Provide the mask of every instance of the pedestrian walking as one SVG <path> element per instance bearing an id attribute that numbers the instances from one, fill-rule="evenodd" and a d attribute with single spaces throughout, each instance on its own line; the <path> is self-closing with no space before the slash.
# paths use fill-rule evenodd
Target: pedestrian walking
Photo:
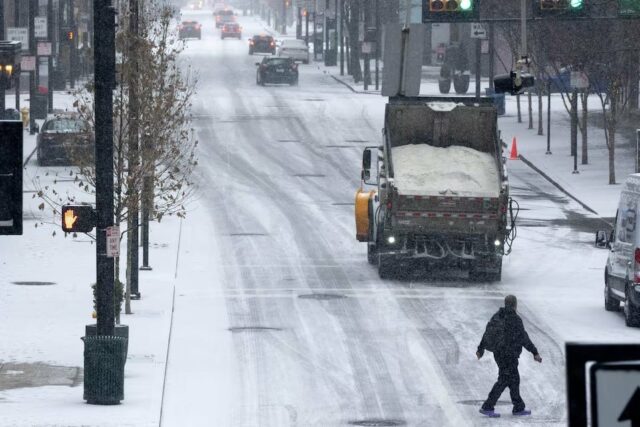
<path id="1" fill-rule="evenodd" d="M 518 360 L 523 347 L 531 353 L 535 361 L 541 363 L 542 359 L 537 349 L 530 339 L 525 329 L 521 318 L 517 313 L 517 298 L 513 295 L 507 295 L 504 301 L 504 306 L 495 313 L 489 321 L 476 353 L 478 359 L 482 358 L 486 349 L 492 352 L 499 370 L 498 378 L 481 408 L 480 413 L 492 417 L 497 417 L 501 415 L 495 412 L 495 406 L 499 398 L 508 386 L 513 407 L 512 412 L 515 415 L 530 415 L 531 411 L 526 409 L 525 404 L 519 393 L 520 378 L 518 368 Z"/>

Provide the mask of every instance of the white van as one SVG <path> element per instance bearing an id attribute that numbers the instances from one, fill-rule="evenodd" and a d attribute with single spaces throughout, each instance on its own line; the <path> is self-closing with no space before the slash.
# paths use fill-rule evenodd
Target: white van
<path id="1" fill-rule="evenodd" d="M 618 205 L 614 228 L 608 237 L 604 231 L 598 231 L 596 235 L 596 246 L 610 249 L 605 269 L 604 303 L 606 311 L 618 311 L 622 302 L 624 302 L 624 313 L 627 326 L 640 326 L 640 228 L 636 225 L 640 217 L 640 174 L 632 174 L 626 180 L 622 189 Z"/>

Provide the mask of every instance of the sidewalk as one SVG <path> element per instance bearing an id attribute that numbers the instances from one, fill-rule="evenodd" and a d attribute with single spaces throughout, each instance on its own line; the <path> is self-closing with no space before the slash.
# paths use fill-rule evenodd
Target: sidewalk
<path id="1" fill-rule="evenodd" d="M 95 282 L 95 243 L 91 237 L 81 234 L 74 238 L 61 232 L 59 217 L 55 217 L 49 207 L 40 210 L 41 199 L 36 196 L 35 180 L 39 178 L 42 185 L 53 187 L 61 194 L 68 193 L 78 195 L 78 201 L 92 201 L 93 197 L 80 191 L 70 175 L 73 169 L 64 167 L 37 167 L 35 156 L 26 161 L 35 147 L 36 136 L 24 131 L 24 232 L 22 236 L 1 236 L 0 241 L 0 334 L 2 341 L 0 348 L 0 426 L 86 425 L 99 426 L 157 426 L 159 421 L 172 308 L 180 222 L 177 218 L 165 218 L 162 224 L 152 223 L 150 261 L 153 270 L 140 272 L 141 301 L 132 301 L 132 315 L 121 314 L 121 322 L 130 326 L 129 352 L 125 370 L 125 398 L 120 406 L 87 405 L 83 400 L 83 342 L 85 324 L 92 324 L 93 298 L 91 284 Z M 56 95 L 56 108 L 70 107 L 72 98 L 65 92 Z M 121 279 L 125 275 L 124 262 L 121 258 Z"/>

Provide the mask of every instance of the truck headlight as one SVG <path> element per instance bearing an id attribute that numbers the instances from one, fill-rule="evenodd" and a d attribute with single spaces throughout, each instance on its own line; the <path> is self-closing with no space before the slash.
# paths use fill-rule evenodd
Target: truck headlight
<path id="1" fill-rule="evenodd" d="M 496 247 L 501 246 L 501 241 L 497 239 L 494 242 L 494 244 Z"/>
<path id="2" fill-rule="evenodd" d="M 394 244 L 396 242 L 396 238 L 393 236 L 389 236 L 387 240 L 389 244 Z"/>

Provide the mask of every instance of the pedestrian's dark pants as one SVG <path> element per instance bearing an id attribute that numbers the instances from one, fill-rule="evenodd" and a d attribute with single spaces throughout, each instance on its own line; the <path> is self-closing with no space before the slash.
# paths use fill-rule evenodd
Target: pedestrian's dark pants
<path id="1" fill-rule="evenodd" d="M 525 404 L 520 395 L 519 389 L 520 379 L 518 369 L 518 357 L 501 357 L 494 355 L 494 357 L 499 369 L 498 379 L 491 390 L 487 399 L 482 406 L 482 410 L 493 410 L 499 398 L 506 388 L 509 387 L 511 399 L 513 406 L 513 412 L 518 412 L 525 409 Z"/>

